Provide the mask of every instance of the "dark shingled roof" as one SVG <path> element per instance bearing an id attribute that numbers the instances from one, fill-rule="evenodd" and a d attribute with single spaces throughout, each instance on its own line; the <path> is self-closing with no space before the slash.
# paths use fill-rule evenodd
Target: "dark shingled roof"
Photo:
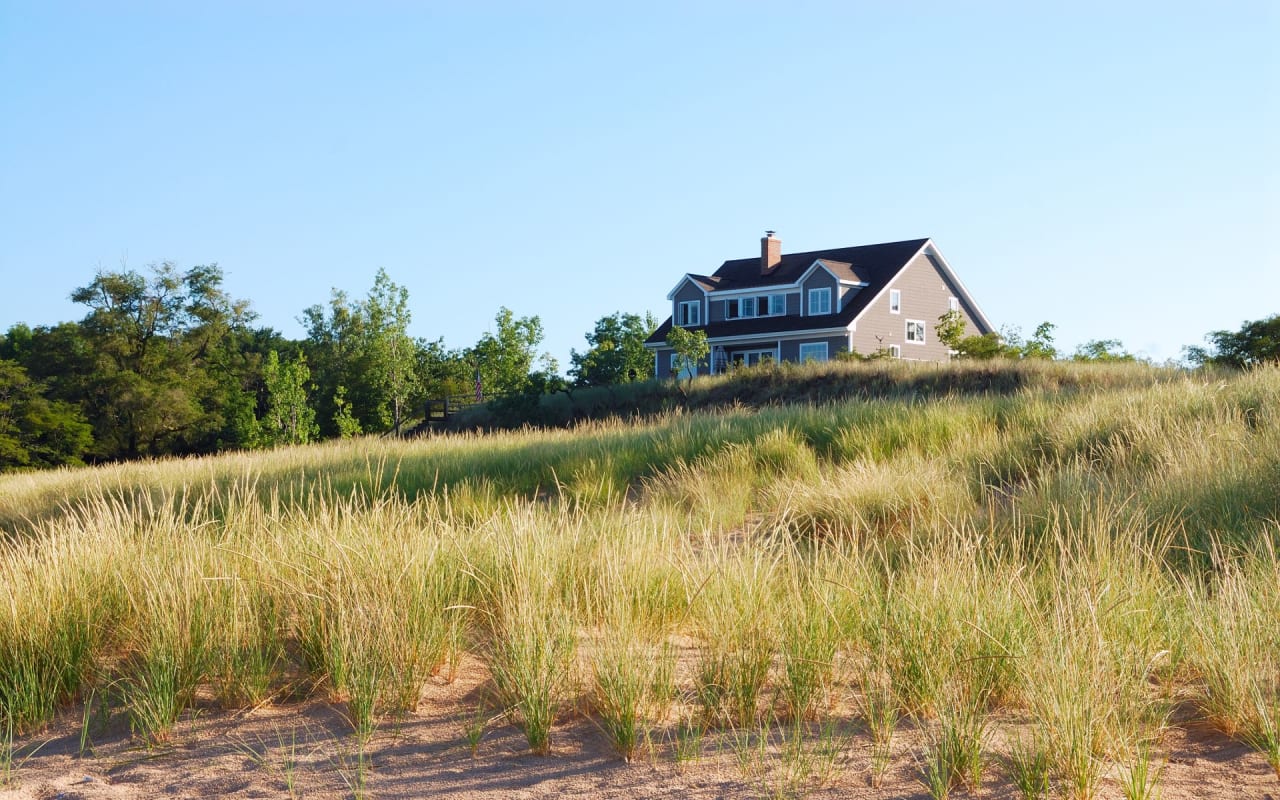
<path id="1" fill-rule="evenodd" d="M 760 275 L 760 257 L 726 261 L 711 277 L 691 276 L 708 291 L 729 291 L 794 284 L 818 259 L 840 279 L 869 284 L 856 294 L 844 309 L 837 314 L 819 317 L 786 316 L 723 321 L 701 326 L 709 338 L 802 330 L 846 327 L 894 277 L 929 240 L 924 238 L 897 242 L 783 254 L 780 263 L 767 275 Z M 668 318 L 647 340 L 648 344 L 664 343 L 673 321 Z"/>

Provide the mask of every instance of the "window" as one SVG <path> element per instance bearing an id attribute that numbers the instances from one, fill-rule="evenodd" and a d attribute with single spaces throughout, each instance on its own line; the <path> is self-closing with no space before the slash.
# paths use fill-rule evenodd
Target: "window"
<path id="1" fill-rule="evenodd" d="M 696 375 L 696 364 L 691 363 L 682 365 L 680 357 L 673 352 L 670 357 L 670 374 L 678 379 L 683 380 L 691 378 Z"/>
<path id="2" fill-rule="evenodd" d="M 906 341 L 910 343 L 925 344 L 925 322 L 918 320 L 908 320 L 906 323 Z"/>
<path id="3" fill-rule="evenodd" d="M 799 359 L 800 363 L 805 363 L 811 361 L 824 362 L 828 360 L 828 344 L 824 342 L 816 343 L 803 343 L 799 345 Z M 813 290 L 816 291 L 830 291 L 828 290 Z"/>
<path id="4" fill-rule="evenodd" d="M 734 367 L 753 367 L 761 364 L 774 362 L 776 354 L 775 350 L 771 348 L 766 350 L 756 350 L 735 352 L 732 357 L 731 361 Z"/>
<path id="5" fill-rule="evenodd" d="M 895 314 L 901 313 L 901 291 L 897 289 L 890 290 L 890 313 Z"/>
<path id="6" fill-rule="evenodd" d="M 831 288 L 821 288 L 809 290 L 809 307 L 808 311 L 809 315 L 831 314 Z"/>
<path id="7" fill-rule="evenodd" d="M 895 344 L 891 344 L 888 348 L 888 353 L 891 358 L 901 358 L 901 349 L 900 345 Z"/>
<path id="8" fill-rule="evenodd" d="M 948 302 L 949 311 L 960 311 L 960 306 L 958 298 L 954 297 L 949 297 Z"/>
<path id="9" fill-rule="evenodd" d="M 786 294 L 775 294 L 724 300 L 725 319 L 749 318 L 782 315 L 786 314 Z"/>
<path id="10" fill-rule="evenodd" d="M 683 301 L 678 304 L 677 311 L 676 324 L 682 326 L 696 326 L 700 324 L 700 317 L 701 301 Z"/>
<path id="11" fill-rule="evenodd" d="M 751 297 L 750 298 L 732 299 L 725 300 L 725 319 L 752 318 L 756 316 L 757 305 L 756 304 L 757 298 Z"/>

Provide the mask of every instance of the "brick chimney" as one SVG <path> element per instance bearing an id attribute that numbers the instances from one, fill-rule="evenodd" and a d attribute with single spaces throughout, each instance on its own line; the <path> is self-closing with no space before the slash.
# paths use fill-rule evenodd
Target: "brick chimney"
<path id="1" fill-rule="evenodd" d="M 761 239 L 761 275 L 768 275 L 781 261 L 781 240 L 775 237 L 775 231 L 766 231 L 766 236 Z"/>

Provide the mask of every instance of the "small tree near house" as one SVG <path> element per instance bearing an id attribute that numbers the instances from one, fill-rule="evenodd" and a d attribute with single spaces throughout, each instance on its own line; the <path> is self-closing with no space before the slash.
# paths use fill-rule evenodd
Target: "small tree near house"
<path id="1" fill-rule="evenodd" d="M 683 372 L 687 372 L 690 385 L 698 366 L 709 356 L 710 350 L 705 331 L 693 331 L 680 327 L 673 327 L 666 338 L 666 343 L 675 351 L 677 376 Z"/>

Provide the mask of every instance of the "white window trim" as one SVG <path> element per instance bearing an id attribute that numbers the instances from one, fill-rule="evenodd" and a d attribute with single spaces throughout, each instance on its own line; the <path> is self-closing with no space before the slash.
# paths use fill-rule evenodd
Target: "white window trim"
<path id="1" fill-rule="evenodd" d="M 701 325 L 701 315 L 702 305 L 701 301 L 680 301 L 677 305 L 676 324 L 682 327 L 696 327 Z M 696 313 L 691 315 L 686 315 L 682 313 L 686 306 L 695 308 Z M 679 322 L 682 316 L 691 317 L 697 317 L 692 321 L 684 323 Z"/>
<path id="2" fill-rule="evenodd" d="M 829 347 L 827 342 L 818 342 L 814 343 L 803 343 L 799 344 L 797 357 L 798 363 L 805 364 L 807 360 L 804 353 L 806 348 L 816 349 L 821 347 L 821 358 L 811 357 L 815 362 L 825 362 L 829 360 Z"/>
<path id="3" fill-rule="evenodd" d="M 743 295 L 724 299 L 724 320 L 745 319 L 786 316 L 786 293 L 775 293 L 766 292 Z M 754 314 L 743 314 L 744 304 L 749 302 L 752 304 Z M 736 303 L 738 311 L 737 315 L 730 315 L 730 303 Z M 778 311 L 773 311 L 775 297 L 779 299 Z M 762 311 L 760 300 L 765 300 Z"/>
<path id="4" fill-rule="evenodd" d="M 732 365 L 732 358 L 742 356 L 745 367 L 751 355 L 763 356 L 768 355 L 775 363 L 779 361 L 779 353 L 777 348 L 761 348 L 757 349 L 736 351 L 729 356 L 730 365 Z"/>
<path id="5" fill-rule="evenodd" d="M 680 361 L 680 356 L 674 352 L 670 354 L 669 375 L 671 371 L 677 371 L 676 377 L 677 379 L 684 380 L 691 377 L 696 377 L 698 368 L 696 363 L 684 367 L 677 370 L 677 367 Z"/>
<path id="6" fill-rule="evenodd" d="M 926 344 L 926 326 L 924 321 L 909 319 L 905 321 L 904 339 L 907 343 L 923 345 Z M 922 337 L 918 339 L 909 338 L 910 330 L 913 325 L 918 325 Z"/>
<path id="7" fill-rule="evenodd" d="M 890 344 L 888 347 L 888 353 L 891 358 L 900 359 L 901 357 L 901 349 L 900 345 L 894 344 Z"/>
<path id="8" fill-rule="evenodd" d="M 901 314 L 901 289 L 890 289 L 889 306 L 889 312 L 892 314 Z"/>
<path id="9" fill-rule="evenodd" d="M 960 311 L 960 303 L 957 297 L 952 296 L 948 298 L 948 307 L 949 311 Z"/>
<path id="10" fill-rule="evenodd" d="M 819 316 L 830 315 L 832 312 L 832 291 L 830 287 L 821 287 L 808 290 L 807 316 Z M 818 312 L 814 311 L 814 299 L 816 295 L 825 295 L 827 311 Z"/>

